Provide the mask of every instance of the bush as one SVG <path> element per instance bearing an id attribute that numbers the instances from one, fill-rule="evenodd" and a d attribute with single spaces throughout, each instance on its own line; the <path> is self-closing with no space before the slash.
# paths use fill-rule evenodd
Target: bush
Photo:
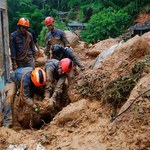
<path id="1" fill-rule="evenodd" d="M 130 21 L 131 17 L 127 12 L 117 11 L 112 8 L 108 8 L 103 10 L 97 14 L 93 15 L 90 20 L 87 24 L 86 28 L 81 33 L 81 38 L 85 41 L 89 43 L 93 43 L 99 41 L 97 40 L 102 40 L 106 39 L 110 37 L 114 38 L 120 35 L 124 30 Z"/>
<path id="2" fill-rule="evenodd" d="M 48 28 L 45 26 L 43 26 L 42 31 L 41 30 L 40 34 L 38 38 L 38 41 L 39 45 L 45 47 L 46 41 L 46 37 L 48 32 Z"/>

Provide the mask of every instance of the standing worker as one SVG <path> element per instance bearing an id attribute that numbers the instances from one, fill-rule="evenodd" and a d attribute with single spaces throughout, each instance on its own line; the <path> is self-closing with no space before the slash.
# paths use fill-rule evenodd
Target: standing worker
<path id="1" fill-rule="evenodd" d="M 10 49 L 11 53 L 12 67 L 14 71 L 16 68 L 27 67 L 35 67 L 36 55 L 36 53 L 33 39 L 32 34 L 27 31 L 30 26 L 30 23 L 28 19 L 24 18 L 20 18 L 17 24 L 18 26 L 18 30 L 14 31 L 10 36 Z"/>
<path id="2" fill-rule="evenodd" d="M 47 26 L 49 30 L 46 40 L 46 44 L 45 55 L 49 58 L 51 58 L 51 49 L 52 45 L 57 44 L 63 45 L 65 47 L 69 47 L 70 45 L 69 46 L 69 41 L 68 41 L 64 32 L 65 31 L 59 30 L 61 29 L 56 29 L 54 26 L 54 18 L 53 18 L 49 16 L 45 18 L 45 25 Z"/>

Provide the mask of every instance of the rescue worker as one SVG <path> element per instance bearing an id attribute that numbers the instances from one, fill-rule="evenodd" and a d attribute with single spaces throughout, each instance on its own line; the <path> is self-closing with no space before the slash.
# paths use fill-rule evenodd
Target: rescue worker
<path id="1" fill-rule="evenodd" d="M 38 67 L 34 69 L 31 67 L 25 67 L 23 68 L 19 68 L 14 71 L 11 78 L 12 78 L 13 83 L 15 83 L 15 85 L 19 90 L 20 88 L 20 93 L 19 100 L 17 99 L 16 101 L 15 99 L 13 113 L 13 125 L 16 125 L 17 121 L 17 117 L 16 117 L 18 112 L 17 111 L 17 107 L 21 107 L 20 106 L 25 104 L 32 109 L 36 111 L 39 111 L 39 107 L 36 102 L 33 101 L 32 97 L 33 97 L 35 92 L 37 88 L 45 86 L 46 82 L 46 74 L 44 70 Z M 8 103 L 6 103 L 4 109 L 4 125 L 8 127 L 10 127 L 12 124 L 12 116 L 11 110 L 12 98 L 11 99 L 11 101 L 7 101 L 7 98 L 10 98 L 8 97 L 6 97 L 6 102 L 10 102 Z M 10 93 L 13 94 L 10 96 L 14 98 L 15 92 Z M 12 90 L 14 90 L 13 88 Z"/>
<path id="2" fill-rule="evenodd" d="M 45 67 L 47 79 L 45 89 L 44 98 L 45 100 L 49 100 L 49 105 L 50 107 L 54 107 L 56 105 L 58 98 L 63 91 L 63 87 L 68 74 L 73 68 L 74 66 L 74 64 L 72 60 L 68 58 L 65 58 L 61 60 L 60 61 L 56 59 L 52 59 L 46 62 Z"/>
<path id="3" fill-rule="evenodd" d="M 16 83 L 17 87 L 20 87 L 20 91 L 21 97 L 28 106 L 31 107 L 36 108 L 36 104 L 33 102 L 32 98 L 37 87 L 41 87 L 46 85 L 46 74 L 44 70 L 38 67 L 34 69 L 31 67 L 26 67 L 22 68 L 19 68 L 14 71 L 12 75 L 12 80 Z"/>
<path id="4" fill-rule="evenodd" d="M 46 42 L 46 44 L 45 55 L 49 58 L 47 59 L 51 58 L 51 46 L 55 44 L 59 44 L 65 46 L 63 47 L 68 47 L 70 46 L 69 41 L 68 41 L 64 32 L 65 31 L 59 30 L 61 29 L 56 29 L 54 25 L 54 18 L 53 18 L 49 16 L 45 18 L 45 25 L 48 27 L 49 31 L 47 35 Z"/>
<path id="5" fill-rule="evenodd" d="M 18 26 L 18 30 L 14 31 L 10 36 L 10 48 L 12 64 L 12 69 L 14 70 L 18 68 L 27 67 L 35 67 L 35 63 L 37 56 L 36 58 L 36 53 L 34 43 L 32 34 L 27 31 L 30 26 L 30 23 L 28 19 L 24 18 L 20 18 L 17 24 Z"/>
<path id="6" fill-rule="evenodd" d="M 84 65 L 82 64 L 81 63 L 78 57 L 76 56 L 78 55 L 75 55 L 72 49 L 68 47 L 64 47 L 61 45 L 56 44 L 52 46 L 52 58 L 60 60 L 64 58 L 68 58 L 72 60 L 74 63 L 74 65 L 78 66 L 81 70 L 82 71 L 86 70 L 85 69 Z"/>

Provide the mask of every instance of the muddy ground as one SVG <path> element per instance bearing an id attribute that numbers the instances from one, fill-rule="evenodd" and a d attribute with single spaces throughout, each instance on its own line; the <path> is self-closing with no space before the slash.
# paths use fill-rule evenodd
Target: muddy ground
<path id="1" fill-rule="evenodd" d="M 126 41 L 122 41 L 122 43 L 115 48 L 114 52 L 104 57 L 97 57 L 103 52 L 115 45 L 120 43 L 121 40 L 117 39 L 108 39 L 97 43 L 93 45 L 89 45 L 81 41 L 79 41 L 77 37 L 73 37 L 71 42 L 75 52 L 80 56 L 82 62 L 85 64 L 86 70 L 82 72 L 79 69 L 79 74 L 71 83 L 67 92 L 70 103 L 55 114 L 50 123 L 43 122 L 43 125 L 38 129 L 34 128 L 24 129 L 19 129 L 0 127 L 0 150 L 11 150 L 16 148 L 18 150 L 24 149 L 33 150 L 98 150 L 150 150 L 150 119 L 149 121 L 150 113 L 150 77 L 150 31 L 142 36 L 136 36 Z M 39 63 L 43 64 L 44 62 L 43 58 L 39 58 Z M 100 64 L 96 67 L 93 65 L 96 61 Z M 97 58 L 101 59 L 100 63 Z"/>

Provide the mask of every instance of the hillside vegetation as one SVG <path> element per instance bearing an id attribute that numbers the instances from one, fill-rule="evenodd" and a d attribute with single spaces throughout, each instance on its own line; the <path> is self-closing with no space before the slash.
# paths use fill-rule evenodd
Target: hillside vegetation
<path id="1" fill-rule="evenodd" d="M 55 25 L 61 29 L 67 29 L 66 23 L 74 21 L 87 23 L 86 29 L 81 32 L 81 39 L 86 42 L 90 43 L 94 43 L 100 40 L 108 39 L 106 38 L 111 37 L 115 38 L 124 32 L 129 26 L 133 24 L 133 19 L 135 19 L 137 15 L 140 11 L 147 13 L 150 13 L 149 0 L 144 0 L 140 1 L 136 0 L 128 0 L 124 1 L 120 0 L 85 0 L 48 0 L 44 1 L 38 0 L 8 0 L 9 25 L 10 32 L 16 30 L 17 26 L 17 22 L 20 17 L 25 17 L 29 19 L 31 23 L 31 28 L 33 28 L 36 32 L 39 37 L 39 44 L 44 46 L 45 36 L 47 29 L 44 24 L 44 20 L 46 16 L 51 16 L 55 18 Z M 61 12 L 59 11 L 68 12 L 65 22 L 62 23 L 57 12 Z"/>

